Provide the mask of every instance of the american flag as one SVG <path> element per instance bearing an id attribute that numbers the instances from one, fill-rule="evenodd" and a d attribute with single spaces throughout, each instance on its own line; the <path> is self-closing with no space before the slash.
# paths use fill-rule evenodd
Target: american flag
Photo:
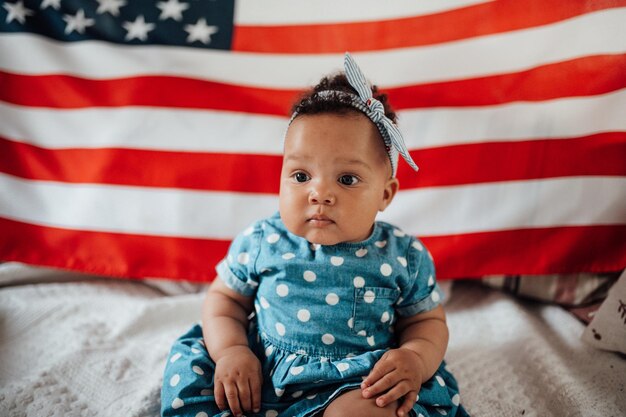
<path id="1" fill-rule="evenodd" d="M 416 174 L 401 162 L 398 175 L 402 190 L 381 217 L 422 238 L 434 256 L 440 278 L 476 277 L 493 274 L 535 274 L 617 270 L 626 267 L 626 0 L 450 0 L 396 1 L 188 0 L 141 1 L 119 0 L 9 0 L 0 2 L 0 259 L 126 277 L 163 277 L 199 281 L 213 280 L 215 264 L 223 257 L 231 239 L 253 221 L 276 211 L 282 140 L 292 102 L 323 75 L 342 69 L 344 51 L 350 51 L 371 81 L 387 92 L 399 115 L 399 126 L 421 171 Z"/>

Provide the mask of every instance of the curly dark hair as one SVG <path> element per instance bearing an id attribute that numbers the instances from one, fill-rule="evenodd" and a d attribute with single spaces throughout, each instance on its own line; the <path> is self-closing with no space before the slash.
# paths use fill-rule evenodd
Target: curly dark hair
<path id="1" fill-rule="evenodd" d="M 342 114 L 350 112 L 359 112 L 350 103 L 350 99 L 341 95 L 332 95 L 330 100 L 328 96 L 321 97 L 315 93 L 327 90 L 334 91 L 341 91 L 358 95 L 357 91 L 350 85 L 345 73 L 336 73 L 338 74 L 327 76 L 321 79 L 319 83 L 305 93 L 298 102 L 295 103 L 292 108 L 292 114 L 297 111 L 298 115 L 327 113 Z M 387 94 L 379 92 L 378 87 L 374 85 L 372 88 L 373 97 L 380 101 L 383 105 L 385 110 L 385 115 L 396 124 L 396 115 L 388 101 Z"/>

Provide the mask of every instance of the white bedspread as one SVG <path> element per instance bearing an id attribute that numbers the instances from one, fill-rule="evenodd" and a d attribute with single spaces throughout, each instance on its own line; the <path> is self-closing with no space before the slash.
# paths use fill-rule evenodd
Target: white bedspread
<path id="1" fill-rule="evenodd" d="M 202 293 L 166 295 L 155 287 L 141 282 L 85 279 L 57 274 L 55 280 L 48 277 L 42 283 L 13 285 L 0 289 L 0 416 L 157 416 L 163 365 L 172 341 L 199 318 Z M 583 325 L 559 307 L 521 302 L 501 293 L 470 283 L 459 283 L 454 286 L 447 308 L 451 334 L 447 361 L 460 383 L 463 403 L 474 416 L 626 416 L 626 360 L 615 354 L 596 350 L 580 342 Z"/>

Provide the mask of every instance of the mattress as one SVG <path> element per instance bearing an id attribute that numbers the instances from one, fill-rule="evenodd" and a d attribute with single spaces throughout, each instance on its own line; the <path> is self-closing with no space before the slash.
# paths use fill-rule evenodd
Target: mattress
<path id="1" fill-rule="evenodd" d="M 136 281 L 108 279 L 12 264 L 0 264 L 0 416 L 158 416 L 163 366 L 172 341 L 199 319 L 204 287 L 161 280 Z M 471 414 L 477 416 L 622 416 L 626 414 L 626 360 L 617 354 L 594 349 L 580 341 L 584 325 L 559 306 L 524 301 L 471 281 L 457 281 L 446 286 L 448 294 L 446 308 L 451 335 L 446 361 L 459 381 L 463 403 Z"/>

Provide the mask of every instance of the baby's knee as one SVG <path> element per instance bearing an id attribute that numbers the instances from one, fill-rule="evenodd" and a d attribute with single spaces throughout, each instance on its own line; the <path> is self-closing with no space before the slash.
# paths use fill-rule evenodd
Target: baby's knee
<path id="1" fill-rule="evenodd" d="M 361 396 L 361 392 L 357 389 L 343 394 L 333 401 L 330 404 L 323 413 L 323 417 L 337 417 L 356 416 L 379 417 L 395 417 L 398 405 L 395 401 L 384 407 L 377 406 L 374 399 L 366 399 Z"/>

